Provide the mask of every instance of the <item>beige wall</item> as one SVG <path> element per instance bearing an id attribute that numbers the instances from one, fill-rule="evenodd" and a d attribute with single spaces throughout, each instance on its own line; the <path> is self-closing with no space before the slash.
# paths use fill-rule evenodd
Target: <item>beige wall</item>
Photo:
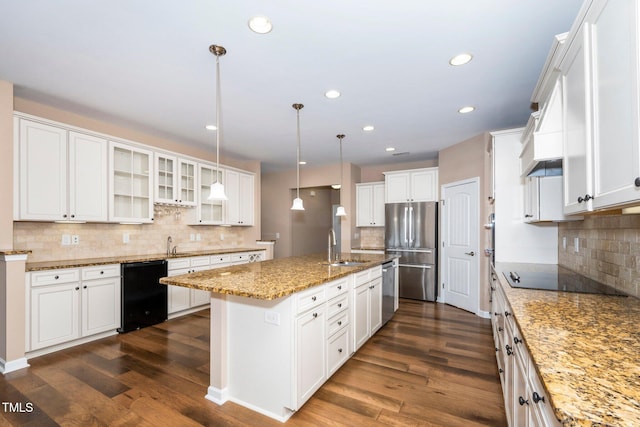
<path id="1" fill-rule="evenodd" d="M 318 187 L 311 189 L 305 189 L 304 195 L 310 195 L 304 198 L 305 211 L 290 211 L 292 226 L 292 255 L 294 256 L 327 252 L 328 236 L 328 231 L 332 226 L 332 192 L 338 193 L 338 190 L 332 190 L 331 187 Z M 291 189 L 292 195 L 292 200 L 295 196 L 295 190 Z M 312 191 L 315 196 L 310 196 Z"/>
<path id="2" fill-rule="evenodd" d="M 626 215 L 613 214 L 607 215 L 598 215 L 587 216 L 584 220 L 559 223 L 558 228 L 558 263 L 600 282 L 604 283 L 635 297 L 640 297 L 640 214 Z M 575 252 L 574 238 L 579 238 L 578 253 Z M 563 249 L 562 241 L 565 237 L 568 245 Z"/>
<path id="3" fill-rule="evenodd" d="M 292 226 L 290 209 L 292 202 L 290 189 L 296 189 L 296 170 L 262 174 L 262 238 L 267 239 L 277 239 L 275 247 L 275 258 L 281 258 L 291 256 L 292 252 Z M 355 223 L 355 183 L 360 182 L 360 168 L 346 162 L 343 166 L 343 176 L 344 184 L 340 191 L 340 199 L 347 212 L 347 216 L 342 218 L 342 227 L 341 246 L 343 251 L 348 251 L 354 245 L 359 245 L 358 239 L 354 237 L 356 232 Z M 309 199 L 308 188 L 327 186 L 339 181 L 340 171 L 340 164 L 335 164 L 312 168 L 303 167 L 300 171 L 300 195 L 306 207 L 307 199 Z"/>
<path id="4" fill-rule="evenodd" d="M 14 248 L 32 250 L 29 261 L 42 261 L 140 254 L 161 253 L 165 251 L 167 236 L 171 235 L 176 246 L 181 251 L 231 247 L 252 247 L 260 236 L 261 182 L 259 161 L 243 161 L 221 156 L 220 163 L 256 173 L 254 207 L 255 227 L 190 226 L 195 210 L 192 208 L 172 208 L 155 206 L 154 224 L 136 225 L 104 224 L 63 224 L 31 222 L 15 222 L 12 234 Z M 210 150 L 190 147 L 177 142 L 78 115 L 27 100 L 15 98 L 15 110 L 25 113 L 140 143 L 209 161 L 215 161 L 215 152 L 213 144 Z M 80 236 L 80 245 L 61 246 L 62 234 L 76 234 Z M 123 233 L 130 234 L 130 241 L 127 245 L 123 243 Z M 191 234 L 200 234 L 201 241 L 190 241 Z"/>
<path id="5" fill-rule="evenodd" d="M 480 201 L 479 217 L 480 230 L 479 228 L 480 276 L 480 310 L 486 311 L 490 310 L 489 294 L 488 289 L 489 283 L 488 276 L 489 260 L 484 254 L 484 248 L 489 247 L 490 232 L 481 226 L 487 222 L 488 215 L 492 210 L 492 206 L 489 202 L 489 184 L 491 172 L 487 149 L 491 137 L 487 132 L 442 150 L 439 154 L 439 186 L 471 178 L 479 177 Z"/>
<path id="6" fill-rule="evenodd" d="M 13 245 L 13 196 L 13 121 L 12 117 L 13 109 L 13 85 L 8 82 L 0 80 L 0 151 L 3 155 L 0 155 L 0 196 L 2 200 L 0 204 L 0 249 L 12 249 Z"/>

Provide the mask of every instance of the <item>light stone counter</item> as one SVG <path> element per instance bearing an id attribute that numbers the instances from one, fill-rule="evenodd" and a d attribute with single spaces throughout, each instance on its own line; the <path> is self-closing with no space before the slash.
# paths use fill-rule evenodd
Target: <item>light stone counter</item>
<path id="1" fill-rule="evenodd" d="M 549 396 L 557 417 L 566 425 L 573 426 L 609 425 L 614 426 L 640 426 L 640 300 L 633 297 L 610 296 L 510 288 L 498 262 L 496 272 L 533 361 Z"/>
<path id="2" fill-rule="evenodd" d="M 398 257 L 394 255 L 368 254 L 350 254 L 342 253 L 340 259 L 364 262 L 359 265 L 334 267 L 327 264 L 326 256 L 320 255 L 293 257 L 227 267 L 164 278 L 159 282 L 168 285 L 173 285 L 205 290 L 216 293 L 270 300 L 282 297 L 373 267 Z"/>
<path id="3" fill-rule="evenodd" d="M 34 271 L 55 269 L 68 268 L 74 268 L 101 265 L 135 262 L 141 262 L 166 259 L 173 259 L 191 257 L 237 253 L 241 252 L 264 251 L 264 248 L 244 248 L 239 247 L 235 248 L 210 249 L 198 251 L 184 252 L 168 256 L 164 254 L 133 255 L 121 256 L 79 259 L 49 261 L 26 263 L 26 271 Z"/>

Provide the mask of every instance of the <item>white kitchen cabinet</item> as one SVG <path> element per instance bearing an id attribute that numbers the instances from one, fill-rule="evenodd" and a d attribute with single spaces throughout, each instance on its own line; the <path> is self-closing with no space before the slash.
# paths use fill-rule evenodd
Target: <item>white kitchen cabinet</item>
<path id="1" fill-rule="evenodd" d="M 436 201 L 438 196 L 438 167 L 429 168 L 399 171 L 385 172 L 385 203 L 409 202 Z"/>
<path id="2" fill-rule="evenodd" d="M 30 332 L 29 351 L 37 350 L 91 336 L 102 337 L 101 333 L 115 333 L 120 324 L 121 290 L 119 263 L 102 266 L 88 267 L 77 269 L 65 269 L 30 272 L 28 282 L 29 290 L 28 328 Z"/>
<path id="3" fill-rule="evenodd" d="M 17 185 L 18 198 L 15 217 L 19 220 L 58 221 L 84 221 L 103 222 L 107 220 L 107 140 L 73 131 L 68 131 L 64 128 L 22 118 L 14 117 L 14 124 L 18 130 L 17 134 L 16 148 L 19 160 L 17 165 L 19 181 Z"/>
<path id="4" fill-rule="evenodd" d="M 326 349 L 325 351 L 326 337 L 326 307 L 324 300 L 318 299 L 321 302 L 312 307 L 303 314 L 299 315 L 296 320 L 296 366 L 297 388 L 297 404 L 300 408 L 304 402 L 309 399 L 314 392 L 318 390 L 325 381 L 327 377 Z"/>
<path id="5" fill-rule="evenodd" d="M 168 285 L 167 301 L 169 318 L 185 315 L 204 308 L 209 304 L 211 295 L 208 291 L 177 286 Z M 168 261 L 167 274 L 170 277 L 184 274 L 188 274 L 213 268 L 219 268 L 229 263 L 217 262 L 212 265 L 210 256 L 200 256 L 198 257 L 188 257 L 171 259 Z M 228 259 L 228 255 L 222 255 L 223 259 Z"/>
<path id="6" fill-rule="evenodd" d="M 385 215 L 385 197 L 384 182 L 376 182 L 374 183 L 368 183 L 356 184 L 356 227 L 384 227 Z"/>
<path id="7" fill-rule="evenodd" d="M 225 189 L 227 194 L 228 200 L 226 204 L 227 213 L 226 218 L 226 224 L 233 225 L 250 226 L 254 225 L 254 175 L 229 169 L 225 170 Z"/>
<path id="8" fill-rule="evenodd" d="M 353 292 L 353 348 L 355 352 L 358 349 L 381 327 L 382 321 L 382 290 L 381 267 L 379 267 L 355 274 L 355 286 Z"/>
<path id="9" fill-rule="evenodd" d="M 559 426 L 560 422 L 556 418 L 544 388 L 537 373 L 535 365 L 530 356 L 522 335 L 513 317 L 513 313 L 498 280 L 496 272 L 492 270 L 491 295 L 492 310 L 491 317 L 498 369 L 502 385 L 508 425 L 514 427 L 539 427 Z"/>
<path id="10" fill-rule="evenodd" d="M 530 176 L 524 178 L 524 221 L 529 223 L 555 221 L 565 221 L 580 220 L 584 217 L 577 215 L 565 215 L 563 211 L 562 187 L 563 183 L 563 176 L 556 176 L 538 177 Z"/>
<path id="11" fill-rule="evenodd" d="M 595 0 L 589 3 L 581 23 L 572 33 L 571 43 L 561 64 L 565 103 L 564 126 L 564 164 L 565 186 L 564 191 L 565 213 L 577 213 L 627 204 L 640 201 L 640 143 L 638 137 L 639 118 L 638 107 L 639 98 L 638 93 L 639 76 L 638 71 L 638 2 L 617 2 L 610 0 Z"/>
<path id="12" fill-rule="evenodd" d="M 196 206 L 197 184 L 197 163 L 171 155 L 162 153 L 155 153 L 155 203 L 183 206 Z"/>
<path id="13" fill-rule="evenodd" d="M 199 188 L 200 188 L 199 201 L 197 207 L 197 213 L 196 224 L 205 225 L 220 225 L 224 224 L 225 218 L 225 208 L 226 202 L 218 200 L 214 201 L 208 200 L 211 184 L 216 181 L 216 166 L 207 164 L 200 163 L 198 166 Z M 221 168 L 217 170 L 217 181 L 225 185 L 224 169 Z"/>
<path id="14" fill-rule="evenodd" d="M 110 140 L 109 175 L 110 182 L 109 189 L 109 220 L 113 222 L 132 223 L 149 223 L 153 221 L 153 155 L 151 151 L 116 142 Z"/>
<path id="15" fill-rule="evenodd" d="M 114 331 L 120 327 L 121 295 L 121 280 L 119 275 L 116 277 L 105 278 L 83 281 L 82 284 L 82 315 L 81 336 L 87 336 L 107 331 Z"/>

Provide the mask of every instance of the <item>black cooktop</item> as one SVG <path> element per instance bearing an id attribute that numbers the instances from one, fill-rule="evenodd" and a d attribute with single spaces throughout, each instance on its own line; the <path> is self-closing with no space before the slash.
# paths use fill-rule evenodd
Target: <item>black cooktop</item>
<path id="1" fill-rule="evenodd" d="M 511 269 L 502 271 L 511 287 L 544 290 L 580 293 L 598 294 L 622 296 L 626 296 L 624 293 L 610 286 L 586 277 L 568 269 L 557 265 L 549 264 L 519 264 Z"/>

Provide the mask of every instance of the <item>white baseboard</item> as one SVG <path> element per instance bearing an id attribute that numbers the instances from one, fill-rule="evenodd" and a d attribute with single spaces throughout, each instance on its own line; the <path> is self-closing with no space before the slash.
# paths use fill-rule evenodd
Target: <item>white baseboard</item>
<path id="1" fill-rule="evenodd" d="M 205 396 L 206 399 L 211 401 L 219 405 L 223 404 L 229 400 L 228 395 L 228 389 L 222 389 L 222 390 L 212 386 L 208 386 L 208 392 Z"/>
<path id="2" fill-rule="evenodd" d="M 485 311 L 479 310 L 477 313 L 478 316 L 483 318 L 490 319 L 491 317 L 491 313 L 487 311 Z"/>
<path id="3" fill-rule="evenodd" d="M 5 374 L 22 369 L 26 368 L 30 366 L 27 361 L 26 357 L 10 361 L 5 361 L 0 358 L 0 373 Z"/>

